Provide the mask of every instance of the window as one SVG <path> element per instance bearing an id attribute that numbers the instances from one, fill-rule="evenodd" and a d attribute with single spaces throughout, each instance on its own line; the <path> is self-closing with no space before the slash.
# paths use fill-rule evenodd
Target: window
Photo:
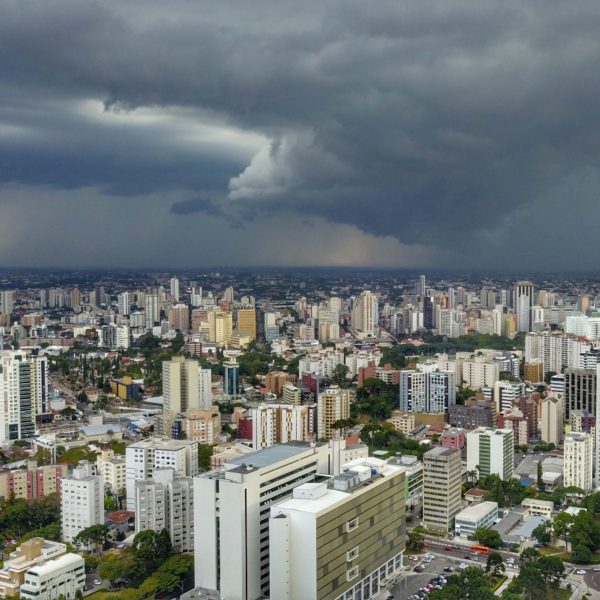
<path id="1" fill-rule="evenodd" d="M 360 567 L 356 566 L 347 571 L 347 581 L 350 581 L 354 579 L 358 576 L 359 572 L 359 568 Z"/>
<path id="2" fill-rule="evenodd" d="M 359 554 L 359 547 L 357 546 L 346 552 L 346 562 L 350 562 L 357 558 Z"/>
<path id="3" fill-rule="evenodd" d="M 346 522 L 346 526 L 345 528 L 347 533 L 351 532 L 357 528 L 359 524 L 359 519 L 357 516 L 356 518 L 351 520 L 351 521 Z"/>

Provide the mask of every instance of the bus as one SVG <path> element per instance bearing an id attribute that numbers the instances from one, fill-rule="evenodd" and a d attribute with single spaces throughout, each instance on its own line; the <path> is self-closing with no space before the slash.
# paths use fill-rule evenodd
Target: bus
<path id="1" fill-rule="evenodd" d="M 490 548 L 486 546 L 482 545 L 476 545 L 476 544 L 471 546 L 471 550 L 474 554 L 476 552 L 481 554 L 488 555 L 490 554 Z"/>

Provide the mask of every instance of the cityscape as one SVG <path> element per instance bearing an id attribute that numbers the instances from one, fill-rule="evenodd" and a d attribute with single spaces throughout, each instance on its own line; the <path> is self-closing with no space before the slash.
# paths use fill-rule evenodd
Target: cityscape
<path id="1" fill-rule="evenodd" d="M 3 0 L 0 16 L 0 600 L 600 600 L 600 274 L 598 262 L 600 2 L 453 0 L 226 0 Z"/>

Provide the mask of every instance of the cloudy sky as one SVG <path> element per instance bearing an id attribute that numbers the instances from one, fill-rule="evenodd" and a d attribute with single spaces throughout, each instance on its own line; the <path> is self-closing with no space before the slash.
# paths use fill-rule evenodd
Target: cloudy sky
<path id="1" fill-rule="evenodd" d="M 172 0 L 3 0 L 0 22 L 0 266 L 198 267 L 224 265 L 321 265 L 484 268 L 508 270 L 596 269 L 600 210 L 600 2 L 532 0 L 498 2 L 447 0 L 234 1 Z"/>

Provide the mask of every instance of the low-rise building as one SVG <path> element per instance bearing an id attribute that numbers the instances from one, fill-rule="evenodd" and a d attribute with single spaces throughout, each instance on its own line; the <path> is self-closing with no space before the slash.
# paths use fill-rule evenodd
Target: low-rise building
<path id="1" fill-rule="evenodd" d="M 25 578 L 25 582 L 20 589 L 20 598 L 26 600 L 54 600 L 61 595 L 68 599 L 74 598 L 76 593 L 83 590 L 85 583 L 85 564 L 82 556 L 73 553 L 69 553 L 54 559 L 38 565 L 28 571 Z"/>
<path id="2" fill-rule="evenodd" d="M 115 457 L 114 450 L 103 450 L 97 458 L 96 463 L 97 474 L 103 478 L 106 487 L 109 488 L 113 495 L 120 495 L 124 494 L 126 483 L 126 463 L 124 458 Z"/>
<path id="3" fill-rule="evenodd" d="M 550 519 L 554 508 L 554 503 L 551 501 L 542 500 L 533 498 L 526 498 L 521 502 L 521 506 L 526 510 L 526 517 L 536 516 L 543 517 L 546 519 Z"/>
<path id="4" fill-rule="evenodd" d="M 390 423 L 393 425 L 395 430 L 407 436 L 415 427 L 415 414 L 406 414 L 399 411 L 394 411 L 388 421 Z"/>
<path id="5" fill-rule="evenodd" d="M 8 468 L 0 470 L 0 498 L 22 498 L 28 500 L 37 499 L 60 492 L 60 479 L 67 475 L 67 465 L 51 465 L 38 467 L 35 461 L 28 461 L 26 468 L 16 469 L 10 469 Z"/>
<path id="6" fill-rule="evenodd" d="M 479 528 L 491 528 L 498 518 L 498 502 L 484 501 L 470 506 L 458 513 L 455 518 L 455 533 L 462 538 L 471 538 Z"/>

